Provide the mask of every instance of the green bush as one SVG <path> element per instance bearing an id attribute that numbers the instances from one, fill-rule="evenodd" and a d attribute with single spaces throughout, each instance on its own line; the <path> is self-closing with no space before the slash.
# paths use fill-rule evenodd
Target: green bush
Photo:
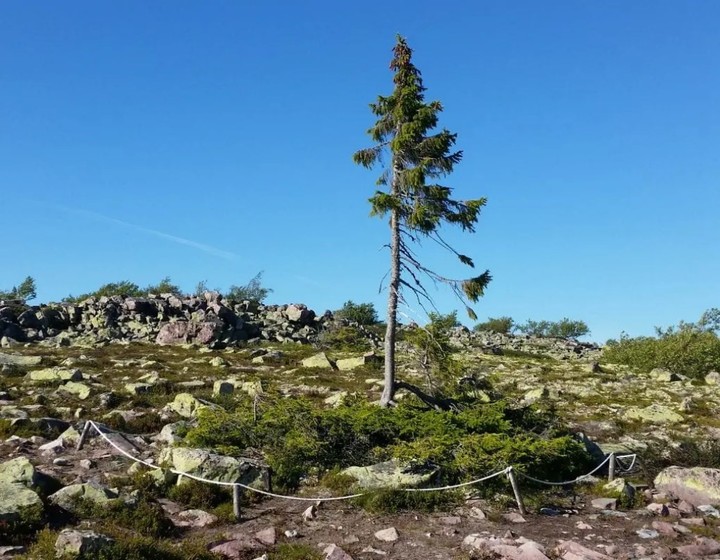
<path id="1" fill-rule="evenodd" d="M 354 504 L 372 513 L 392 513 L 404 511 L 425 512 L 445 511 L 461 505 L 464 500 L 464 494 L 460 491 L 416 492 L 406 492 L 401 490 L 383 489 L 369 492 L 352 500 Z"/>
<path id="2" fill-rule="evenodd" d="M 228 487 L 213 485 L 193 480 L 189 480 L 178 485 L 174 485 L 169 488 L 166 494 L 169 499 L 184 505 L 190 508 L 201 509 L 211 509 L 232 501 L 232 490 Z"/>
<path id="3" fill-rule="evenodd" d="M 276 400 L 261 407 L 256 423 L 249 407 L 234 412 L 207 410 L 200 412 L 198 426 L 191 429 L 186 438 L 188 445 L 213 448 L 221 452 L 239 454 L 249 447 L 261 450 L 273 472 L 274 479 L 279 488 L 293 490 L 308 476 L 319 477 L 331 470 L 354 465 L 367 465 L 393 458 L 420 463 L 430 463 L 439 467 L 438 483 L 453 483 L 484 475 L 511 464 L 541 478 L 574 477 L 585 472 L 589 459 L 583 447 L 555 427 L 556 419 L 552 412 L 530 408 L 514 409 L 504 402 L 487 403 L 467 402 L 459 411 L 439 411 L 420 407 L 415 399 L 406 399 L 394 408 L 382 408 L 360 400 L 349 399 L 340 407 L 327 409 L 306 398 Z M 543 437 L 532 432 L 544 432 Z"/>
<path id="4" fill-rule="evenodd" d="M 349 300 L 344 303 L 343 307 L 333 313 L 335 318 L 355 322 L 361 325 L 375 325 L 378 321 L 378 316 L 373 304 L 371 303 L 366 303 L 356 304 L 351 300 Z"/>
<path id="5" fill-rule="evenodd" d="M 664 368 L 674 372 L 696 378 L 701 378 L 713 370 L 720 370 L 720 340 L 715 332 L 684 329 L 679 331 L 666 333 L 658 337 L 638 337 L 632 338 L 624 336 L 618 341 L 609 341 L 604 351 L 603 358 L 606 362 L 624 364 L 640 371 L 649 371 L 655 368 Z"/>
<path id="6" fill-rule="evenodd" d="M 504 316 L 503 317 L 493 318 L 489 318 L 485 322 L 476 324 L 472 329 L 477 332 L 484 331 L 502 334 L 510 334 L 515 326 L 514 320 L 510 317 Z"/>
<path id="7" fill-rule="evenodd" d="M 142 492 L 139 497 L 130 504 L 118 499 L 104 504 L 98 504 L 85 500 L 79 499 L 77 506 L 77 514 L 79 518 L 97 520 L 114 527 L 119 527 L 157 538 L 162 537 L 168 537 L 174 535 L 176 531 L 174 525 L 166 516 L 161 506 Z"/>

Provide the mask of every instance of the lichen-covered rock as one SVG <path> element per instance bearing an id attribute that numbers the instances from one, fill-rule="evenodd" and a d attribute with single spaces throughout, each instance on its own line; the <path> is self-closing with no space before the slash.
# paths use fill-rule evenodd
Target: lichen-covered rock
<path id="1" fill-rule="evenodd" d="M 4 523 L 13 524 L 18 522 L 31 524 L 37 522 L 43 511 L 43 504 L 41 499 L 34 491 L 19 483 L 14 483 L 0 482 L 0 527 Z"/>
<path id="2" fill-rule="evenodd" d="M 56 556 L 64 558 L 75 558 L 82 556 L 87 558 L 94 557 L 105 549 L 113 544 L 114 540 L 104 535 L 87 530 L 64 529 L 58 536 L 55 543 Z"/>
<path id="3" fill-rule="evenodd" d="M 683 418 L 680 414 L 665 406 L 657 404 L 653 404 L 643 408 L 635 407 L 629 407 L 624 414 L 624 418 L 634 420 L 640 420 L 655 424 L 670 424 L 682 422 Z"/>
<path id="4" fill-rule="evenodd" d="M 671 466 L 660 472 L 655 479 L 654 483 L 657 490 L 668 493 L 695 506 L 711 504 L 720 504 L 720 469 L 715 469 L 698 467 L 690 468 Z"/>
<path id="5" fill-rule="evenodd" d="M 24 367 L 30 367 L 40 365 L 43 359 L 42 356 L 29 356 L 9 354 L 0 353 L 0 365 L 12 365 Z"/>
<path id="6" fill-rule="evenodd" d="M 85 400 L 91 395 L 91 391 L 90 387 L 83 383 L 76 382 L 70 381 L 59 387 L 57 391 L 65 392 L 77 396 L 81 400 Z"/>
<path id="7" fill-rule="evenodd" d="M 314 367 L 328 369 L 335 369 L 332 363 L 324 352 L 319 353 L 307 358 L 302 361 L 302 365 L 309 368 Z"/>
<path id="8" fill-rule="evenodd" d="M 68 485 L 53 494 L 48 498 L 50 502 L 68 511 L 72 512 L 76 511 L 79 501 L 87 501 L 97 505 L 105 504 L 118 498 L 118 495 L 113 491 L 98 484 L 90 483 Z"/>
<path id="9" fill-rule="evenodd" d="M 264 484 L 263 479 L 263 465 L 250 459 L 230 457 L 214 453 L 208 450 L 195 448 L 178 447 L 163 449 L 158 459 L 159 464 L 172 469 L 181 473 L 186 473 L 209 480 L 233 483 L 238 482 L 247 485 L 251 485 L 260 487 Z"/>
<path id="10" fill-rule="evenodd" d="M 173 412 L 185 418 L 193 418 L 197 417 L 198 412 L 209 407 L 209 404 L 202 401 L 196 398 L 192 395 L 188 393 L 178 393 L 174 400 L 166 405 L 163 410 Z"/>
<path id="11" fill-rule="evenodd" d="M 342 470 L 341 474 L 349 476 L 356 480 L 356 486 L 363 489 L 414 487 L 429 482 L 437 472 L 436 468 L 410 466 L 393 460 L 369 466 L 352 466 Z"/>
<path id="12" fill-rule="evenodd" d="M 83 379 L 82 373 L 76 369 L 71 370 L 63 368 L 53 367 L 29 372 L 27 376 L 30 381 L 38 383 L 64 383 L 70 381 L 77 382 Z"/>

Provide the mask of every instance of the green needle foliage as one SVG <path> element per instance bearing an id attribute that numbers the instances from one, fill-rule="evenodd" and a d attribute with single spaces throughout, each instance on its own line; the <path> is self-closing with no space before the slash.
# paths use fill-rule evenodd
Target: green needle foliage
<path id="1" fill-rule="evenodd" d="M 448 285 L 462 301 L 478 301 L 491 278 L 488 271 L 468 279 L 450 279 L 422 265 L 412 246 L 425 239 L 430 239 L 457 256 L 461 263 L 474 268 L 473 259 L 458 252 L 441 237 L 438 231 L 443 224 L 458 225 L 465 231 L 473 232 L 481 209 L 487 203 L 485 198 L 462 201 L 451 198 L 453 189 L 437 182 L 450 173 L 462 157 L 462 152 L 454 149 L 457 136 L 446 129 L 436 130 L 439 114 L 443 108 L 439 101 L 426 102 L 424 98 L 425 89 L 420 72 L 412 62 L 412 51 L 403 37 L 398 35 L 389 69 L 394 72 L 394 90 L 390 96 L 381 96 L 369 106 L 378 120 L 368 132 L 375 145 L 355 152 L 353 160 L 368 169 L 383 163 L 383 157 L 389 154 L 390 160 L 377 181 L 380 188 L 370 199 L 372 216 L 390 217 L 391 239 L 389 245 L 391 256 L 388 296 L 387 327 L 385 342 L 385 385 L 381 403 L 385 406 L 392 404 L 395 388 L 395 341 L 397 304 L 403 301 L 402 290 L 406 289 L 415 295 L 421 306 L 432 302 L 421 278 Z M 466 304 L 468 314 L 476 320 L 475 312 Z"/>

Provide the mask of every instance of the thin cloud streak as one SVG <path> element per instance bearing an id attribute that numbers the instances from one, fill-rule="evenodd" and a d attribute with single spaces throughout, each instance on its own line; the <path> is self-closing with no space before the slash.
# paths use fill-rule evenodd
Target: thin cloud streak
<path id="1" fill-rule="evenodd" d="M 238 255 L 215 247 L 178 236 L 145 227 L 91 211 L 63 206 L 57 206 L 57 208 L 67 212 L 81 215 L 101 221 L 118 225 L 132 230 L 150 235 L 193 248 L 214 256 L 228 260 L 234 260 L 238 258 Z"/>

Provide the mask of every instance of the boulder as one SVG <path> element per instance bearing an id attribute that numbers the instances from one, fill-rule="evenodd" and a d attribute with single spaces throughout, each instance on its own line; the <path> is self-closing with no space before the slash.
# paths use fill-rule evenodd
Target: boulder
<path id="1" fill-rule="evenodd" d="M 364 489 L 391 488 L 414 487 L 425 484 L 430 481 L 437 472 L 437 468 L 423 467 L 405 464 L 392 460 L 370 466 L 352 466 L 342 470 L 341 474 L 349 476 L 356 480 L 356 487 Z"/>
<path id="2" fill-rule="evenodd" d="M 328 369 L 334 369 L 333 363 L 329 360 L 327 356 L 323 351 L 319 353 L 314 355 L 303 360 L 302 363 L 303 367 L 311 368 L 312 367 Z"/>
<path id="3" fill-rule="evenodd" d="M 0 482 L 0 527 L 7 523 L 29 523 L 38 522 L 43 510 L 43 504 L 40 498 L 34 491 L 19 483 L 14 483 Z"/>
<path id="4" fill-rule="evenodd" d="M 265 466 L 251 459 L 231 457 L 214 453 L 208 450 L 195 448 L 177 447 L 164 449 L 160 454 L 158 460 L 159 464 L 172 469 L 181 473 L 186 473 L 209 480 L 233 483 L 238 482 L 247 485 L 262 487 L 264 483 L 263 471 L 267 470 Z"/>
<path id="5" fill-rule="evenodd" d="M 172 402 L 168 403 L 163 409 L 165 411 L 175 412 L 177 414 L 185 418 L 196 418 L 199 411 L 207 408 L 211 405 L 194 397 L 194 396 L 188 393 L 179 393 Z"/>
<path id="6" fill-rule="evenodd" d="M 40 365 L 43 359 L 42 356 L 28 356 L 9 354 L 0 353 L 0 365 L 11 365 L 23 367 L 30 367 Z"/>
<path id="7" fill-rule="evenodd" d="M 32 382 L 41 383 L 63 383 L 71 381 L 74 382 L 81 381 L 83 378 L 82 374 L 78 369 L 70 370 L 68 369 L 55 367 L 32 371 L 26 377 Z"/>
<path id="8" fill-rule="evenodd" d="M 623 415 L 625 419 L 645 421 L 654 424 L 669 424 L 682 422 L 683 418 L 680 414 L 665 406 L 657 404 L 653 404 L 643 408 L 635 407 L 630 407 L 625 411 Z"/>
<path id="9" fill-rule="evenodd" d="M 711 371 L 704 377 L 706 384 L 711 385 L 720 385 L 720 372 L 715 371 Z"/>
<path id="10" fill-rule="evenodd" d="M 695 506 L 710 504 L 720 504 L 720 469 L 715 469 L 698 467 L 688 468 L 673 466 L 665 469 L 659 473 L 655 479 L 654 483 L 657 490 L 668 493 Z"/>
<path id="11" fill-rule="evenodd" d="M 94 557 L 113 544 L 115 542 L 110 537 L 87 530 L 63 529 L 56 539 L 55 546 L 56 556 L 64 558 L 77 558 L 81 556 L 88 558 Z"/>
<path id="12" fill-rule="evenodd" d="M 35 468 L 26 457 L 17 457 L 0 464 L 0 484 L 19 484 L 31 489 L 40 489 L 47 491 L 53 488 L 57 484 L 51 477 L 36 470 Z"/>
<path id="13" fill-rule="evenodd" d="M 315 312 L 306 308 L 304 305 L 295 305 L 293 304 L 286 307 L 284 315 L 290 320 L 301 325 L 310 325 L 315 319 Z"/>
<path id="14" fill-rule="evenodd" d="M 85 400 L 91 395 L 91 391 L 90 387 L 83 383 L 76 382 L 70 381 L 59 387 L 57 391 L 68 393 L 77 396 L 81 400 Z"/>
<path id="15" fill-rule="evenodd" d="M 655 368 L 650 372 L 649 376 L 653 379 L 657 381 L 666 382 L 674 382 L 679 381 L 682 379 L 680 375 L 663 368 Z"/>
<path id="16" fill-rule="evenodd" d="M 157 335 L 155 342 L 161 345 L 186 344 L 192 342 L 196 342 L 202 344 L 208 344 L 216 340 L 222 329 L 222 322 L 219 320 L 215 321 L 180 321 L 163 324 Z"/>
<path id="17" fill-rule="evenodd" d="M 49 501 L 67 511 L 72 512 L 76 511 L 79 501 L 87 501 L 95 505 L 99 505 L 106 504 L 118 498 L 118 495 L 110 489 L 94 483 L 71 484 L 49 496 Z"/>
<path id="18" fill-rule="evenodd" d="M 336 365 L 339 370 L 344 371 L 352 370 L 362 366 L 376 362 L 379 358 L 373 353 L 368 353 L 361 356 L 339 359 L 336 361 Z"/>

